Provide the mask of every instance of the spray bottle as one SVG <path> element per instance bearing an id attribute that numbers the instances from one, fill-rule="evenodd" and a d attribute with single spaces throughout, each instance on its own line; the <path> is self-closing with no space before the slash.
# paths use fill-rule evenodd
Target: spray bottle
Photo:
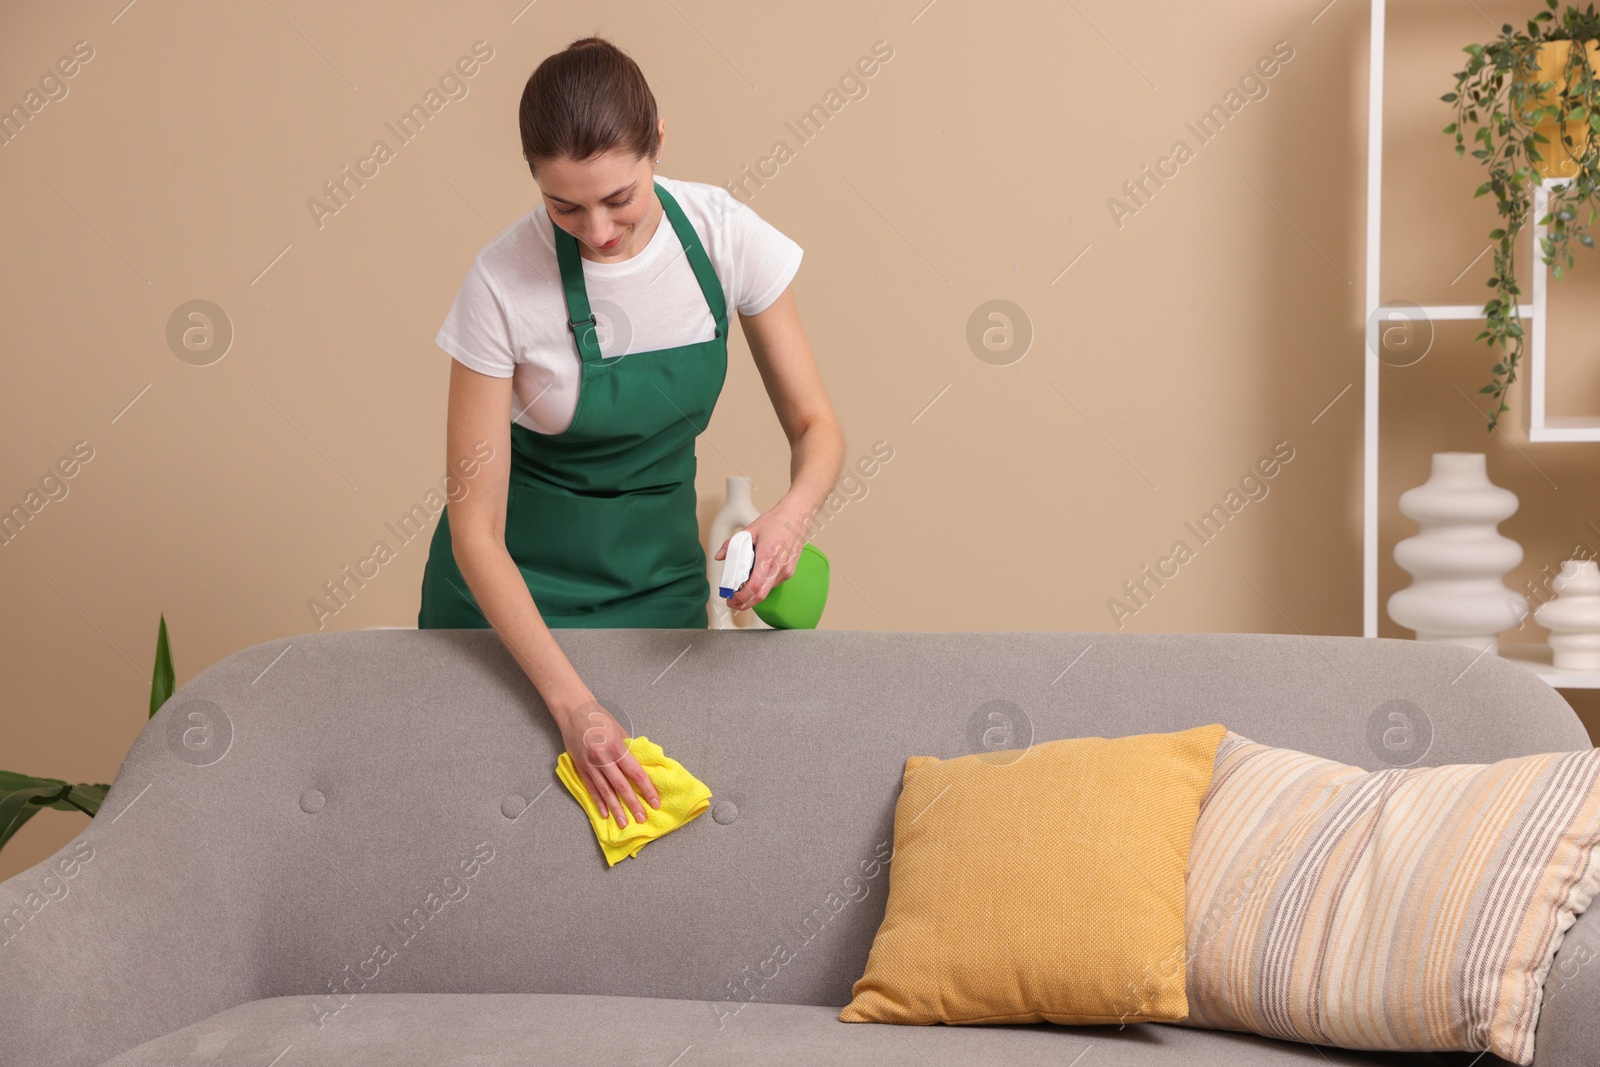
<path id="1" fill-rule="evenodd" d="M 773 629 L 815 629 L 825 607 L 831 568 L 827 556 L 808 541 L 803 546 L 793 575 L 770 590 L 765 598 L 754 605 L 754 612 Z M 733 597 L 748 579 L 755 559 L 752 534 L 741 528 L 728 542 L 718 594 L 724 599 Z"/>

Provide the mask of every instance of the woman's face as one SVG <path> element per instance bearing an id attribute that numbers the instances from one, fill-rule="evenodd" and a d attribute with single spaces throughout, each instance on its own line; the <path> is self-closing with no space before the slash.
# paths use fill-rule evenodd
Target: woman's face
<path id="1" fill-rule="evenodd" d="M 636 158 L 627 149 L 613 149 L 581 163 L 566 157 L 538 161 L 536 178 L 552 220 L 588 248 L 592 260 L 613 261 L 627 259 L 639 252 L 653 227 L 649 225 L 658 203 L 654 190 L 653 160 L 649 157 Z"/>

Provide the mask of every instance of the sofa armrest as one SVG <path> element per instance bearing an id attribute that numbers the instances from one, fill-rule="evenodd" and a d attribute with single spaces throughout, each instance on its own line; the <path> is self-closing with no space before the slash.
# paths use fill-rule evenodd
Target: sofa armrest
<path id="1" fill-rule="evenodd" d="M 1543 1001 L 1535 1034 L 1533 1067 L 1585 1067 L 1600 1058 L 1600 898 L 1566 931 L 1543 987 Z"/>
<path id="2" fill-rule="evenodd" d="M 52 856 L 0 884 L 0 1060 L 0 1067 L 95 1067 L 152 1038 L 258 996 L 252 958 L 239 945 L 245 920 L 237 901 L 228 901 L 214 869 L 228 866 L 218 858 L 196 860 L 185 855 L 185 837 L 194 838 L 197 815 L 167 777 L 132 757 L 125 760 L 100 810 L 79 835 Z"/>

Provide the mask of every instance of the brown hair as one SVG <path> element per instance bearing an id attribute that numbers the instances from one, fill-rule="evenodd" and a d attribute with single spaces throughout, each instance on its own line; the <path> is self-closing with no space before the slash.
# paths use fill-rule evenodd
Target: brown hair
<path id="1" fill-rule="evenodd" d="M 539 64 L 526 83 L 519 106 L 519 125 L 524 158 L 533 172 L 536 160 L 566 157 L 582 162 L 613 148 L 624 148 L 640 159 L 658 151 L 658 115 L 656 101 L 639 66 L 626 53 L 604 38 L 592 36 L 573 41 L 564 51 L 550 55 Z"/>

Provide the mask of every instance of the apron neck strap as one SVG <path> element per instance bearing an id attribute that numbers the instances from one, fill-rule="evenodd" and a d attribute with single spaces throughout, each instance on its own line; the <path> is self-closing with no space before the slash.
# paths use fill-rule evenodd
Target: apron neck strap
<path id="1" fill-rule="evenodd" d="M 581 358 L 588 363 L 599 363 L 602 358 L 595 330 L 595 320 L 588 299 L 577 239 L 551 219 L 551 223 L 568 315 L 568 328 L 573 333 Z M 698 235 L 673 196 L 657 181 L 654 186 L 666 217 L 677 235 L 714 319 L 717 339 L 726 339 L 728 331 L 725 299 L 722 288 Z"/>
<path id="2" fill-rule="evenodd" d="M 699 237 L 674 197 L 657 182 L 655 187 L 667 217 L 672 223 L 695 274 L 714 320 L 717 339 L 723 339 L 728 335 L 726 309 L 723 290 Z"/>

